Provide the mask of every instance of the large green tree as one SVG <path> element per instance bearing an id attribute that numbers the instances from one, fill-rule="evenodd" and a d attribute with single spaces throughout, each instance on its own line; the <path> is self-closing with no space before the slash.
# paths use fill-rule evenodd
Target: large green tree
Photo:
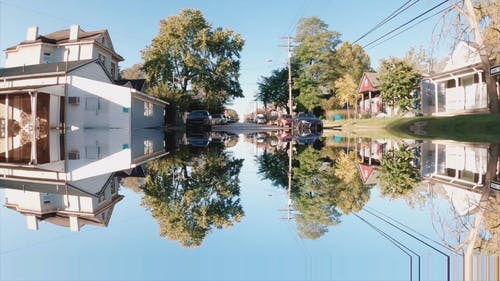
<path id="1" fill-rule="evenodd" d="M 393 111 L 396 108 L 403 113 L 413 109 L 416 99 L 412 94 L 414 89 L 418 84 L 420 80 L 421 74 L 416 71 L 412 65 L 412 64 L 404 60 L 393 57 L 388 58 L 390 59 L 382 59 L 379 74 L 381 85 L 382 96 L 384 100 Z"/>
<path id="2" fill-rule="evenodd" d="M 289 98 L 288 77 L 288 68 L 280 68 L 273 70 L 270 76 L 266 77 L 261 77 L 261 79 L 258 83 L 259 93 L 258 91 L 257 98 L 266 106 L 272 104 L 277 107 L 286 108 L 289 112 L 288 103 Z M 295 98 L 298 96 L 298 92 L 295 88 L 292 91 L 292 97 Z M 297 64 L 292 64 L 292 73 L 296 72 L 298 68 Z"/>
<path id="3" fill-rule="evenodd" d="M 201 245 L 207 234 L 214 228 L 230 227 L 236 222 L 240 222 L 244 214 L 239 197 L 239 173 L 241 169 L 243 160 L 233 158 L 220 147 L 210 147 L 210 149 L 202 151 L 201 154 L 186 152 L 177 154 L 175 158 L 166 158 L 148 164 L 148 172 L 145 184 L 143 188 L 145 194 L 142 204 L 151 211 L 152 216 L 158 221 L 160 228 L 160 235 L 172 240 L 177 240 L 184 247 L 196 247 Z"/>
<path id="4" fill-rule="evenodd" d="M 159 87 L 163 85 L 162 90 L 172 92 L 171 97 L 186 96 L 202 101 L 208 109 L 220 110 L 225 103 L 235 98 L 244 96 L 238 81 L 240 66 L 240 53 L 245 42 L 240 35 L 229 29 L 213 28 L 205 19 L 200 10 L 184 9 L 179 14 L 160 21 L 160 29 L 158 34 L 142 52 L 144 63 L 143 69 L 150 84 Z"/>
<path id="5" fill-rule="evenodd" d="M 299 74 L 294 83 L 294 88 L 298 89 L 300 93 L 296 100 L 310 112 L 316 107 L 320 106 L 321 102 L 321 97 L 325 94 L 329 94 L 333 93 L 334 87 L 334 82 L 340 75 L 336 65 L 335 56 L 335 50 L 340 41 L 340 33 L 328 29 L 328 25 L 317 17 L 304 18 L 299 21 L 296 34 L 295 41 L 297 45 L 294 52 L 294 60 L 299 64 Z"/>
<path id="6" fill-rule="evenodd" d="M 338 48 L 336 52 L 336 59 L 341 73 L 345 76 L 346 74 L 350 75 L 355 82 L 359 83 L 362 76 L 364 72 L 371 70 L 371 65 L 370 58 L 368 55 L 360 45 L 356 44 L 353 45 L 348 42 L 343 42 Z"/>

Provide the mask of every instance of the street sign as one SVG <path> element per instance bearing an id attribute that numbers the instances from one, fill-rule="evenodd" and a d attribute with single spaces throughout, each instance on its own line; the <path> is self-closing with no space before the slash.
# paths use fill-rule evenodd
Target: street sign
<path id="1" fill-rule="evenodd" d="M 492 180 L 491 180 L 490 184 L 490 188 L 496 191 L 500 191 L 500 182 L 499 182 Z"/>
<path id="2" fill-rule="evenodd" d="M 490 76 L 493 76 L 500 75 L 500 65 L 497 65 L 490 68 Z"/>

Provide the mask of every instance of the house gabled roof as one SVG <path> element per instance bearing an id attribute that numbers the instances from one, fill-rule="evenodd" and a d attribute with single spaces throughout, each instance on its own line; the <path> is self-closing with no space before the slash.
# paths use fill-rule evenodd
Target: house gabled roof
<path id="1" fill-rule="evenodd" d="M 6 68 L 0 68 L 0 77 L 5 78 L 13 76 L 19 76 L 40 74 L 47 73 L 54 73 L 61 72 L 68 73 L 78 68 L 88 64 L 96 61 L 98 59 L 91 59 L 87 60 L 73 61 L 62 62 L 43 64 L 39 64 Z"/>
<path id="2" fill-rule="evenodd" d="M 380 89 L 379 90 L 380 85 L 379 74 L 375 72 L 365 72 L 362 77 L 358 88 L 358 93 L 361 93 L 371 91 L 379 91 Z"/>
<path id="3" fill-rule="evenodd" d="M 118 54 L 117 54 L 112 45 L 108 31 L 105 29 L 93 31 L 85 31 L 79 28 L 78 36 L 78 40 L 70 40 L 70 29 L 64 29 L 47 34 L 43 35 L 38 35 L 35 40 L 26 40 L 21 42 L 17 45 L 9 47 L 5 50 L 8 51 L 15 50 L 19 46 L 31 44 L 36 43 L 45 43 L 58 45 L 63 44 L 77 42 L 94 42 L 98 43 L 111 51 L 119 60 L 123 61 L 125 59 Z M 109 45 L 107 46 L 101 44 L 98 40 L 101 37 L 105 37 Z"/>

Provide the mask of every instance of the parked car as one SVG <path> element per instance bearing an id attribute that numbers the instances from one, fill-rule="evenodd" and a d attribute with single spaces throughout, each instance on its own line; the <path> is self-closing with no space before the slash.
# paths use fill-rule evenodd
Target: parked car
<path id="1" fill-rule="evenodd" d="M 208 111 L 204 110 L 194 110 L 189 113 L 186 120 L 186 125 L 188 129 L 198 128 L 203 129 L 210 129 L 212 124 L 211 117 Z"/>
<path id="2" fill-rule="evenodd" d="M 223 114 L 213 114 L 211 115 L 212 125 L 222 125 L 227 124 L 227 120 L 224 116 Z"/>
<path id="3" fill-rule="evenodd" d="M 294 119 L 293 118 L 292 125 L 295 130 L 301 130 L 305 129 L 318 132 L 323 130 L 323 124 L 321 120 L 317 118 L 314 114 L 300 112 Z"/>
<path id="4" fill-rule="evenodd" d="M 287 127 L 291 125 L 292 123 L 292 116 L 289 114 L 282 114 L 277 120 L 277 122 L 278 126 L 285 127 Z"/>
<path id="5" fill-rule="evenodd" d="M 260 124 L 266 124 L 267 122 L 267 121 L 264 115 L 262 114 L 257 114 L 256 118 L 255 119 L 255 123 Z"/>

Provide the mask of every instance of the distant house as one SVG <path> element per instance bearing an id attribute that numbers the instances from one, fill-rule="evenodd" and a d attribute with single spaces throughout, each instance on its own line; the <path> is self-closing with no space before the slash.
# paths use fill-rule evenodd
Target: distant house
<path id="1" fill-rule="evenodd" d="M 376 116 L 381 113 L 386 113 L 383 103 L 381 94 L 379 77 L 378 73 L 372 72 L 365 72 L 362 77 L 359 84 L 358 88 L 358 92 L 360 95 L 359 102 L 358 106 L 359 114 L 364 115 Z"/>
<path id="2" fill-rule="evenodd" d="M 5 68 L 27 65 L 31 65 L 62 62 L 69 61 L 77 61 L 93 59 L 98 59 L 109 73 L 113 80 L 117 79 L 118 75 L 118 63 L 124 60 L 114 49 L 111 39 L 107 30 L 100 30 L 87 32 L 83 30 L 77 25 L 73 25 L 68 29 L 62 30 L 43 35 L 38 34 L 38 26 L 28 28 L 26 39 L 17 45 L 7 48 L 5 51 L 6 58 L 5 63 Z"/>
<path id="3" fill-rule="evenodd" d="M 482 67 L 481 61 L 478 52 L 466 43 L 461 41 L 456 47 L 445 67 L 441 72 L 430 74 L 424 78 L 421 87 L 422 111 L 424 115 L 440 115 L 459 114 L 469 112 L 487 112 L 489 103 L 486 88 L 485 75 L 487 75 Z"/>

